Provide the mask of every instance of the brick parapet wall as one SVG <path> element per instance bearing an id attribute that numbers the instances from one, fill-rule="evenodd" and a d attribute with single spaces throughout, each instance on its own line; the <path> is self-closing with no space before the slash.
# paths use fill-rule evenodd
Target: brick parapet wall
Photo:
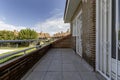
<path id="1" fill-rule="evenodd" d="M 72 35 L 69 35 L 65 37 L 66 38 L 61 39 L 56 42 L 55 41 L 52 45 L 52 48 L 71 48 L 75 50 L 75 44 L 74 46 L 75 42 L 75 37 L 72 37 Z"/>
<path id="2" fill-rule="evenodd" d="M 96 0 L 89 0 L 85 3 L 82 3 L 82 8 L 83 12 L 82 16 L 83 14 L 83 20 L 82 18 L 83 22 L 83 38 L 82 36 L 83 42 L 83 56 L 87 62 L 95 68 L 95 49 L 96 35 L 95 36 L 96 32 L 95 24 L 96 22 L 96 6 L 95 8 L 96 4 Z"/>

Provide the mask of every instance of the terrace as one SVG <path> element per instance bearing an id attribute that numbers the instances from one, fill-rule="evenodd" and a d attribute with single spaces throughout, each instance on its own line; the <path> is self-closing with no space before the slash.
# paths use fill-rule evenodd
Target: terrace
<path id="1" fill-rule="evenodd" d="M 24 55 L 17 58 L 1 65 L 0 66 L 0 80 L 105 80 L 105 79 L 91 68 L 80 56 L 76 54 L 74 50 L 72 48 L 73 39 L 72 39 L 71 35 L 69 35 L 52 43 L 34 51 L 29 53 L 29 54 Z"/>

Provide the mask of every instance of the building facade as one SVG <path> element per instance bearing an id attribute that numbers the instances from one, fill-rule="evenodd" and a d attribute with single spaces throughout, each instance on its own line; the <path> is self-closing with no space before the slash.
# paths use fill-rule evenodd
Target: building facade
<path id="1" fill-rule="evenodd" d="M 52 35 L 54 36 L 51 37 L 56 38 L 60 38 L 64 37 L 68 35 L 70 35 L 70 31 L 69 28 L 66 32 L 60 31 L 62 32 L 58 32 Z"/>
<path id="2" fill-rule="evenodd" d="M 72 37 L 75 37 L 75 42 L 77 43 L 72 45 L 75 45 L 76 53 L 78 54 L 88 62 L 94 69 L 96 71 L 102 74 L 106 79 L 111 80 L 120 80 L 120 55 L 119 44 L 120 44 L 119 40 L 120 35 L 119 31 L 120 13 L 120 1 L 118 0 L 67 0 L 66 5 L 65 11 L 64 18 L 65 23 L 70 23 L 71 25 L 71 31 Z"/>
<path id="3" fill-rule="evenodd" d="M 45 33 L 42 32 L 38 33 L 38 37 L 41 39 L 50 38 L 51 37 L 49 33 Z"/>

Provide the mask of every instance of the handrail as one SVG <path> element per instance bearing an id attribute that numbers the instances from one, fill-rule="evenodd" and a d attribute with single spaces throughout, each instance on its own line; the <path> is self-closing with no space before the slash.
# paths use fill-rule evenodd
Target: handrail
<path id="1" fill-rule="evenodd" d="M 11 56 L 19 53 L 24 52 L 24 56 L 26 53 L 26 51 L 36 48 L 36 49 L 40 47 L 42 45 L 39 45 L 29 48 L 18 51 L 14 52 L 10 54 L 7 54 L 3 56 L 0 56 L 0 60 Z M 65 37 L 63 37 L 54 41 L 55 42 L 53 42 L 49 44 L 53 44 L 67 37 L 66 35 Z M 68 34 L 68 36 L 69 36 L 69 35 Z M 44 44 L 44 46 L 45 46 L 45 45 Z"/>
<path id="2" fill-rule="evenodd" d="M 39 48 L 39 49 L 36 50 L 31 52 L 30 53 L 17 58 L 1 65 L 0 66 L 0 80 L 20 80 L 27 72 L 27 71 L 31 69 L 34 65 L 35 64 L 46 54 L 46 52 L 52 48 L 52 44 L 53 45 L 60 42 L 61 41 L 67 38 L 69 36 L 65 36 L 67 37 L 64 37 L 58 40 L 54 40 L 56 41 L 50 43 L 50 44 L 45 45 L 41 47 L 40 48 L 38 46 L 35 48 Z"/>
<path id="3" fill-rule="evenodd" d="M 4 43 L 3 42 L 7 43 L 12 42 L 12 43 L 17 42 L 29 42 L 33 41 L 44 40 L 42 39 L 28 39 L 26 40 L 0 40 L 0 43 Z"/>
<path id="4" fill-rule="evenodd" d="M 45 55 L 46 53 L 50 48 L 51 44 L 47 44 L 49 45 L 45 45 L 34 51 L 30 52 L 30 53 L 17 58 L 7 63 L 1 65 L 0 68 L 0 80 L 20 80 L 23 75 L 25 75 L 26 72 L 35 64 L 41 59 L 41 57 Z"/>
<path id="5" fill-rule="evenodd" d="M 37 41 L 37 39 L 31 39 L 29 40 L 0 40 L 0 43 L 7 42 L 26 42 Z"/>
<path id="6" fill-rule="evenodd" d="M 40 47 L 40 45 L 37 45 L 39 46 L 35 46 L 30 48 L 24 49 L 16 52 L 10 53 L 12 54 L 7 54 L 3 56 L 0 56 L 0 60 L 8 57 L 19 53 L 24 52 L 25 55 L 26 53 L 26 51 L 36 48 L 36 49 Z"/>

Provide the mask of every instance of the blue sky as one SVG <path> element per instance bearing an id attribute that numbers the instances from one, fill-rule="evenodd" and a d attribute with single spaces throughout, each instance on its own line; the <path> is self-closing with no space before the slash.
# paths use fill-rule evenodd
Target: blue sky
<path id="1" fill-rule="evenodd" d="M 6 29 L 10 28 L 10 30 L 16 29 L 20 29 L 19 30 L 28 27 L 26 28 L 30 28 L 34 29 L 39 32 L 41 31 L 46 32 L 50 32 L 52 34 L 56 32 L 62 30 L 60 31 L 64 31 L 69 28 L 67 27 L 69 26 L 68 24 L 64 24 L 63 21 L 64 9 L 66 0 L 0 0 L 0 30 Z M 58 24 L 58 28 L 57 30 L 57 26 Z M 51 26 L 48 26 L 49 25 Z"/>

